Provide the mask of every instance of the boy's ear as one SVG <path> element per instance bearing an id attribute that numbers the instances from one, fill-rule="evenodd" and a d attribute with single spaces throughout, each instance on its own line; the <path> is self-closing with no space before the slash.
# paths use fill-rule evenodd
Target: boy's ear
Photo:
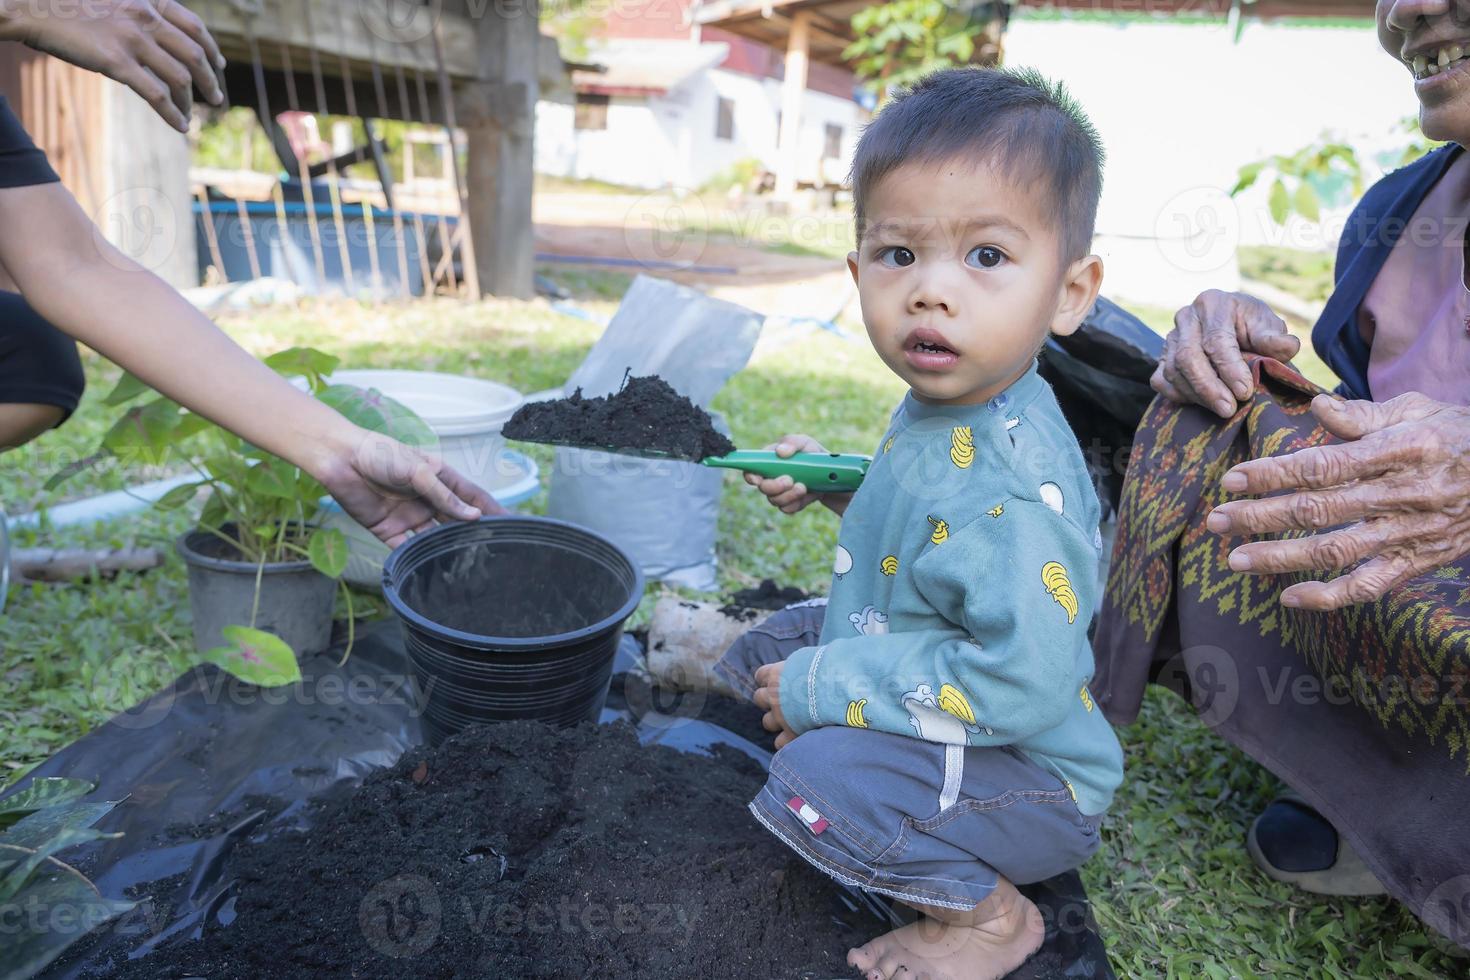
<path id="1" fill-rule="evenodd" d="M 1060 303 L 1051 326 L 1051 333 L 1060 336 L 1073 334 L 1095 303 L 1099 293 L 1103 272 L 1102 259 L 1096 255 L 1089 255 L 1072 263 L 1065 274 L 1061 290 Z"/>
<path id="2" fill-rule="evenodd" d="M 854 250 L 848 253 L 847 258 L 847 265 L 853 281 L 856 286 L 859 282 L 858 252 Z"/>

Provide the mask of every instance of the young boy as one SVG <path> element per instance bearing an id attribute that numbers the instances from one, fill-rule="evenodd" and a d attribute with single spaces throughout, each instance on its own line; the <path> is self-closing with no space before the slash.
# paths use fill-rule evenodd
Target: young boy
<path id="1" fill-rule="evenodd" d="M 848 256 L 869 338 L 880 357 L 911 389 L 894 415 L 862 487 L 854 496 L 816 495 L 787 478 L 747 478 L 788 514 L 818 499 L 843 517 L 829 602 L 784 610 L 732 646 L 716 669 L 766 711 L 765 726 L 779 733 L 768 782 L 750 808 L 764 825 L 811 863 L 843 882 L 897 898 L 923 913 L 919 920 L 849 952 L 848 962 L 869 977 L 1003 977 L 1041 946 L 1044 930 L 1039 911 L 1014 887 L 1077 868 L 1098 848 L 1098 824 L 1122 778 L 1122 750 L 1086 687 L 1094 667 L 1086 631 L 1097 599 L 1099 506 L 1076 442 L 1034 360 L 1048 334 L 1072 334 L 1096 300 L 1102 262 L 1089 252 L 1101 182 L 1101 148 L 1096 132 L 1064 91 L 1031 72 L 955 68 L 930 75 L 885 107 L 861 137 L 852 169 L 859 249 Z M 787 436 L 778 451 L 823 451 L 807 436 Z"/>

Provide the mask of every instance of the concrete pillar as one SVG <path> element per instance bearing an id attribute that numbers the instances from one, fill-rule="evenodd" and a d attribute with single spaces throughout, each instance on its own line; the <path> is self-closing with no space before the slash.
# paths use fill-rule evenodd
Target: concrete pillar
<path id="1" fill-rule="evenodd" d="M 778 155 L 775 190 L 777 199 L 789 202 L 795 195 L 798 164 L 798 146 L 804 97 L 808 75 L 810 14 L 806 11 L 798 11 L 793 15 L 785 61 L 785 75 L 783 83 L 781 128 L 778 137 Z"/>

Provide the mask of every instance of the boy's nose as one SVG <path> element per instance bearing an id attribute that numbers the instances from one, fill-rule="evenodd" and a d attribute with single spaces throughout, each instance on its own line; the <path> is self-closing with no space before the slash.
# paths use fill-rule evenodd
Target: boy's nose
<path id="1" fill-rule="evenodd" d="M 909 307 L 909 313 L 919 313 L 929 311 L 935 311 L 949 314 L 952 310 L 952 303 L 944 294 L 931 288 L 918 289 L 910 296 Z"/>

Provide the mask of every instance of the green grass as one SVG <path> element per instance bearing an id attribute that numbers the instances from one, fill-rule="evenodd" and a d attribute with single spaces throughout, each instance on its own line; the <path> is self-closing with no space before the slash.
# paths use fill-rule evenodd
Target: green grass
<path id="1" fill-rule="evenodd" d="M 1121 730 L 1129 775 L 1103 828 L 1103 848 L 1083 872 L 1118 973 L 1125 977 L 1434 977 L 1463 975 L 1465 963 L 1391 900 L 1318 899 L 1269 881 L 1254 870 L 1242 846 L 1247 823 L 1274 795 L 1273 780 L 1250 760 L 1212 735 L 1175 696 L 1153 690 L 1138 724 Z M 11 778 L 165 682 L 189 662 L 189 623 L 183 570 L 171 553 L 163 568 L 95 584 L 12 588 L 0 625 L 0 742 Z M 474 305 L 424 302 L 400 306 L 314 304 L 225 322 L 232 334 L 258 352 L 306 342 L 339 354 L 351 365 L 398 366 L 466 373 L 507 382 L 525 391 L 556 385 L 579 361 L 598 333 L 596 325 L 554 313 L 543 303 L 488 302 Z M 792 430 L 811 433 L 836 450 L 871 450 L 901 389 L 866 346 L 817 333 L 766 355 L 736 376 L 716 400 L 740 444 L 756 446 Z M 720 521 L 721 582 L 726 589 L 769 577 L 808 589 L 826 589 L 837 522 L 820 507 L 787 519 L 730 475 Z M 44 501 L 34 463 L 48 453 L 89 449 L 110 418 L 98 402 L 114 370 L 92 357 L 87 370 L 96 383 L 68 426 L 43 438 L 29 456 L 10 456 L 0 478 L 0 500 Z M 20 544 L 112 546 L 151 545 L 168 549 L 188 517 L 148 513 L 98 528 L 21 533 Z M 609 313 L 619 278 L 606 272 L 579 278 L 553 272 L 596 312 Z M 146 475 L 108 472 L 81 476 L 77 488 L 93 491 Z"/>
<path id="2" fill-rule="evenodd" d="M 1332 252 L 1312 251 L 1272 246 L 1242 246 L 1237 250 L 1241 276 L 1265 282 L 1291 293 L 1308 302 L 1323 303 L 1332 291 L 1334 283 L 1333 272 L 1335 257 Z"/>

